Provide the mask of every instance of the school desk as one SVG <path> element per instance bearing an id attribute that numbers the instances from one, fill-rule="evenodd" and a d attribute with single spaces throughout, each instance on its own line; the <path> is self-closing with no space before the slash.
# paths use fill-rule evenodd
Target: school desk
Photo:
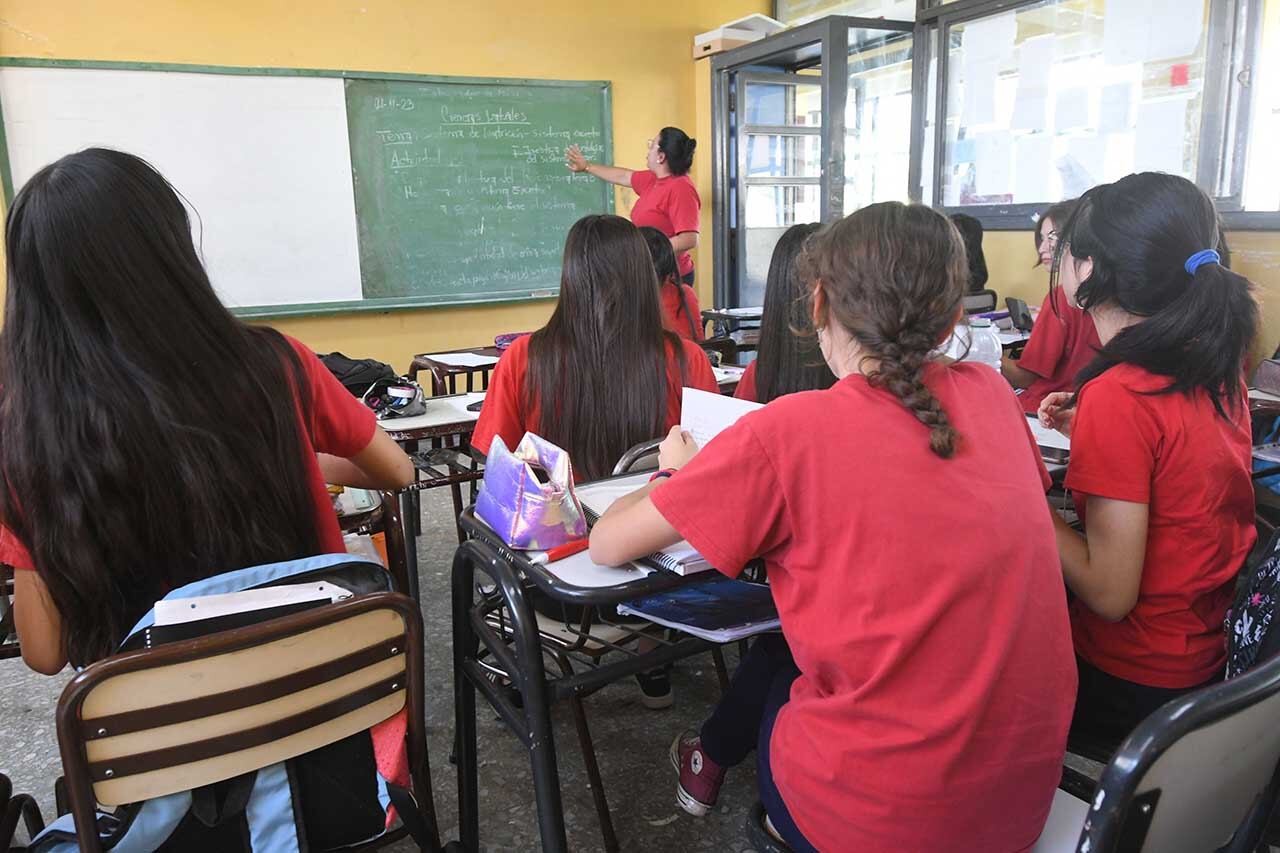
<path id="1" fill-rule="evenodd" d="M 0 563 L 0 659 L 12 658 L 21 655 L 20 646 L 17 639 L 12 602 L 14 591 L 14 575 L 13 570 L 9 565 Z"/>
<path id="2" fill-rule="evenodd" d="M 490 375 L 501 353 L 495 346 L 484 346 L 451 351 L 419 354 L 413 357 L 409 371 L 409 379 L 416 381 L 419 371 L 428 370 L 432 377 L 432 395 L 458 394 L 457 381 L 459 376 L 466 376 L 465 393 L 487 390 Z M 471 355 L 475 363 L 458 363 Z M 450 356 L 463 356 L 464 359 L 449 359 Z M 475 381 L 478 374 L 479 382 Z"/>
<path id="3" fill-rule="evenodd" d="M 371 507 L 349 512 L 338 511 L 339 528 L 343 534 L 368 534 L 383 533 L 386 547 L 387 567 L 395 580 L 397 591 L 404 592 L 416 601 L 419 597 L 418 583 L 416 570 L 410 571 L 407 553 L 406 532 L 400 510 L 400 499 L 393 491 L 372 492 L 379 500 Z"/>
<path id="4" fill-rule="evenodd" d="M 479 850 L 478 768 L 475 695 L 478 690 L 527 749 L 531 763 L 542 850 L 557 853 L 568 850 L 550 708 L 553 701 L 587 694 L 611 682 L 716 648 L 714 644 L 692 637 L 670 640 L 659 637 L 655 650 L 642 654 L 621 644 L 639 636 L 639 629 L 626 629 L 599 618 L 620 602 L 699 581 L 699 574 L 688 576 L 636 567 L 609 570 L 576 558 L 541 566 L 510 549 L 468 507 L 460 522 L 471 538 L 458 548 L 452 565 L 452 610 L 460 832 L 462 844 L 469 850 Z M 572 655 L 597 649 L 594 662 L 575 671 L 561 662 L 561 674 L 548 674 L 537 616 L 528 598 L 531 587 L 554 601 L 585 606 L 584 616 L 573 624 L 557 623 L 557 637 Z M 605 836 L 616 845 L 601 784 L 591 789 Z M 584 754 L 594 755 L 584 716 L 575 708 L 575 719 Z M 518 706 L 496 682 L 493 666 L 508 675 L 521 700 Z M 647 481 L 649 473 L 622 475 L 636 480 L 637 487 Z M 477 597 L 477 580 L 494 591 Z M 618 653 L 600 660 L 601 644 Z"/>

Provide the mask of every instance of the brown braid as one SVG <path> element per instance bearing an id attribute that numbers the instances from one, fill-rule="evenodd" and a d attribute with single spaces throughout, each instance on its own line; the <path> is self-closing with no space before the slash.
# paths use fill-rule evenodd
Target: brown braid
<path id="1" fill-rule="evenodd" d="M 809 281 L 821 284 L 827 303 L 827 322 L 835 322 L 847 330 L 868 357 L 878 364 L 868 375 L 870 385 L 890 391 L 930 432 L 930 447 L 939 457 L 950 458 L 961 439 L 938 400 L 924 383 L 922 376 L 931 353 L 945 338 L 955 320 L 968 271 L 963 242 L 949 219 L 923 206 L 889 202 L 870 206 L 824 228 L 809 241 L 804 258 Z"/>

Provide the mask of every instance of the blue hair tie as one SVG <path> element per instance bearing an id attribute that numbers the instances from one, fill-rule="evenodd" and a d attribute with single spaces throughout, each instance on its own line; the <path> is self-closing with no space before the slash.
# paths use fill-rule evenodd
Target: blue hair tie
<path id="1" fill-rule="evenodd" d="M 1200 266 L 1207 264 L 1219 264 L 1221 259 L 1218 252 L 1212 249 L 1208 249 L 1197 252 L 1189 257 L 1184 264 L 1184 268 L 1189 275 L 1194 276 Z"/>

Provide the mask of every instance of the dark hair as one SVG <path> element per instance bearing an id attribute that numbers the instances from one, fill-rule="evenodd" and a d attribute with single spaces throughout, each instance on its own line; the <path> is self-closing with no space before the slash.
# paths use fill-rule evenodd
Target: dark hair
<path id="1" fill-rule="evenodd" d="M 984 289 L 989 277 L 982 245 L 983 239 L 983 226 L 979 220 L 969 215 L 957 213 L 950 217 L 960 234 L 965 247 L 969 273 L 967 289 L 968 293 L 978 293 Z"/>
<path id="2" fill-rule="evenodd" d="M 1047 208 L 1036 221 L 1033 233 L 1034 241 L 1037 254 L 1037 258 L 1033 268 L 1041 265 L 1039 253 L 1044 237 L 1041 232 L 1042 223 L 1047 219 L 1055 224 L 1057 230 L 1061 231 L 1073 213 L 1078 203 L 1078 199 L 1069 199 L 1054 204 Z"/>
<path id="3" fill-rule="evenodd" d="M 644 238 L 653 261 L 659 287 L 673 287 L 677 295 L 680 308 L 689 326 L 692 340 L 699 340 L 698 326 L 700 318 L 696 319 L 692 316 L 680 277 L 674 252 L 669 238 L 659 230 L 651 226 L 641 226 L 639 230 Z"/>
<path id="4" fill-rule="evenodd" d="M 0 355 L 0 463 L 7 488 L 0 490 L 0 518 L 28 548 L 63 622 L 67 652 L 72 664 L 83 665 L 111 653 L 135 621 L 168 590 L 215 573 L 314 554 L 320 550 L 300 423 L 310 423 L 299 361 L 286 339 L 271 329 L 246 326 L 218 301 L 193 243 L 187 212 L 173 188 L 144 160 L 115 150 L 89 149 L 63 157 L 35 174 L 13 200 L 6 222 L 8 291 Z"/>
<path id="5" fill-rule="evenodd" d="M 663 329 L 653 262 L 638 229 L 627 219 L 611 215 L 588 215 L 572 225 L 566 241 L 559 301 L 547 324 L 531 336 L 526 391 L 529 399 L 539 401 L 540 415 L 537 433 L 568 451 L 576 473 L 589 480 L 608 476 L 623 453 L 634 445 L 663 434 L 668 393 L 666 347 L 672 346 L 683 368 L 683 348 L 678 337 Z"/>
<path id="6" fill-rule="evenodd" d="M 829 388 L 837 380 L 823 359 L 813 332 L 806 291 L 800 275 L 800 260 L 807 239 L 821 227 L 817 224 L 796 224 L 787 229 L 774 247 L 768 272 L 758 350 L 756 379 L 757 399 L 761 404 L 793 392 Z"/>
<path id="7" fill-rule="evenodd" d="M 658 136 L 658 148 L 665 156 L 667 166 L 674 175 L 685 175 L 691 167 L 696 146 L 696 140 L 688 136 L 683 130 L 673 127 L 663 127 Z"/>
<path id="8" fill-rule="evenodd" d="M 927 360 L 956 322 L 967 272 L 964 245 L 957 230 L 945 216 L 921 205 L 886 202 L 870 205 L 823 228 L 809 239 L 804 250 L 807 279 L 823 289 L 828 308 L 824 322 L 833 319 L 851 334 L 866 356 L 879 362 L 867 378 L 872 386 L 889 390 L 930 432 L 930 448 L 943 459 L 953 455 L 959 436 L 939 403 L 922 379 Z"/>
<path id="9" fill-rule="evenodd" d="M 1116 365 L 1126 362 L 1169 379 L 1168 385 L 1156 393 L 1185 392 L 1203 388 L 1221 415 L 1240 405 L 1238 390 L 1247 354 L 1257 331 L 1258 309 L 1250 281 L 1219 264 L 1203 264 L 1191 275 L 1183 266 L 1193 253 L 1222 245 L 1220 222 L 1212 200 L 1189 179 L 1161 173 L 1144 172 L 1093 188 L 1085 194 L 1063 229 L 1055 257 L 1051 284 L 1057 286 L 1061 265 L 1074 259 L 1092 259 L 1092 273 L 1079 286 L 1074 300 L 1085 311 L 1110 305 L 1145 319 L 1118 332 L 1077 376 L 1077 388 Z"/>

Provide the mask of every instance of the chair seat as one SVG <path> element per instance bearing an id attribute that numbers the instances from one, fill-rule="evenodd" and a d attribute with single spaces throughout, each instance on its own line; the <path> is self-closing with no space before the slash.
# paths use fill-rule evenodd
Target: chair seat
<path id="1" fill-rule="evenodd" d="M 627 640 L 636 638 L 636 626 L 625 626 L 596 622 L 591 625 L 589 632 L 591 638 L 584 642 L 580 634 L 565 624 L 563 620 L 540 613 L 536 613 L 539 632 L 545 638 L 569 647 L 583 642 L 582 649 L 585 653 L 602 652 L 608 649 L 607 644 L 619 644 Z"/>
<path id="2" fill-rule="evenodd" d="M 1032 849 L 1032 853 L 1070 853 L 1076 849 L 1084 822 L 1090 807 L 1089 803 L 1059 788 L 1055 793 L 1047 822 L 1036 844 Z"/>

